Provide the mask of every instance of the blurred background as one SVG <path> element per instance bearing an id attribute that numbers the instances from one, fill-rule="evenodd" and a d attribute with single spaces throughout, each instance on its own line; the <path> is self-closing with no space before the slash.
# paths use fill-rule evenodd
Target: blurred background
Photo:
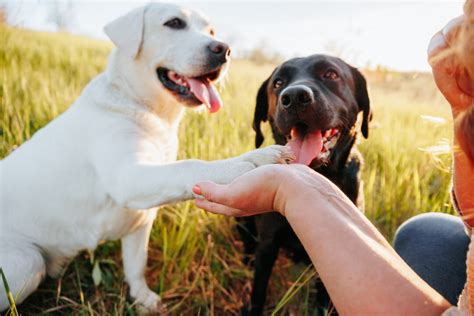
<path id="1" fill-rule="evenodd" d="M 267 58 L 279 59 L 311 54 L 317 52 L 335 54 L 360 67 L 373 67 L 380 66 L 394 70 L 411 71 L 429 70 L 426 60 L 426 46 L 434 30 L 439 29 L 450 19 L 461 14 L 463 1 L 454 0 L 446 1 L 317 1 L 306 2 L 292 1 L 243 1 L 222 0 L 218 1 L 173 1 L 199 10 L 209 17 L 218 31 L 218 35 L 232 45 L 234 56 L 258 58 L 262 53 Z M 146 3 L 142 1 L 93 1 L 73 0 L 55 1 L 1 0 L 0 4 L 3 8 L 9 24 L 32 29 L 51 31 L 65 31 L 101 39 L 106 39 L 102 29 L 106 23 L 134 8 Z"/>

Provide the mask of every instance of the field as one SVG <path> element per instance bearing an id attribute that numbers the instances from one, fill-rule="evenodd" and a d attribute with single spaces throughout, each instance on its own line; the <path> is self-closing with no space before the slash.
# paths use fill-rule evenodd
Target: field
<path id="1" fill-rule="evenodd" d="M 450 171 L 450 156 L 447 152 L 451 137 L 448 105 L 437 91 L 429 74 L 399 73 L 378 69 L 364 72 L 368 79 L 374 116 L 368 140 L 360 139 L 359 147 L 365 159 L 363 177 L 365 184 L 366 214 L 390 241 L 401 222 L 416 214 L 429 211 L 452 212 L 449 199 Z M 162 208 L 152 231 L 147 278 L 151 287 L 162 295 L 172 314 L 192 315 L 197 314 L 209 315 L 238 314 L 242 302 L 248 298 L 253 273 L 241 263 L 242 246 L 238 239 L 233 219 L 210 215 L 195 208 L 192 201 Z M 0 88 L 0 158 L 4 157 L 68 107 L 75 99 L 89 80 L 104 69 L 112 45 L 66 34 L 47 34 L 0 26 Z M 83 252 L 70 264 L 59 280 L 46 279 L 37 292 L 17 308 L 21 314 L 93 314 L 134 315 L 134 305 L 126 298 L 127 286 L 123 281 L 119 242 L 106 242 L 93 253 Z M 271 73 L 273 65 L 256 64 L 248 60 L 234 60 L 222 91 L 225 107 L 217 114 L 188 112 L 181 124 L 179 159 L 196 158 L 209 160 L 234 156 L 253 149 L 254 133 L 251 127 L 255 95 L 260 83 Z M 297 266 L 281 255 L 274 270 L 267 304 L 271 313 L 293 284 L 292 292 L 285 296 L 290 299 L 276 314 L 292 312 L 301 315 L 312 315 L 310 300 L 311 282 L 303 282 L 313 272 L 307 272 L 299 279 L 306 266 Z M 265 146 L 271 144 L 272 140 L 267 126 Z"/>

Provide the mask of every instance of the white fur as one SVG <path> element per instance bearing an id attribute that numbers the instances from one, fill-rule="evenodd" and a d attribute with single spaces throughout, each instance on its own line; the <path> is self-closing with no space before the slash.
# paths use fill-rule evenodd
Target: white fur
<path id="1" fill-rule="evenodd" d="M 158 66 L 166 67 L 186 76 L 200 75 L 205 61 L 207 46 L 212 39 L 208 32 L 208 22 L 200 14 L 168 4 L 153 4 L 133 11 L 104 28 L 118 48 L 112 52 L 107 70 L 89 83 L 75 103 L 66 111 L 40 130 L 29 140 L 0 162 L 0 225 L 0 262 L 18 304 L 35 290 L 45 274 L 57 276 L 67 262 L 83 249 L 94 249 L 101 241 L 121 239 L 125 277 L 130 286 L 130 292 L 145 312 L 159 312 L 162 307 L 159 296 L 149 289 L 144 278 L 149 234 L 159 206 L 192 198 L 191 188 L 198 181 L 209 180 L 226 184 L 238 176 L 260 165 L 280 162 L 289 157 L 287 150 L 279 145 L 250 152 L 236 158 L 212 162 L 189 160 L 175 162 L 178 148 L 177 130 L 184 108 L 158 81 L 155 71 Z M 180 17 L 188 23 L 187 30 L 173 31 L 162 24 L 172 17 Z M 6 310 L 8 304 L 4 287 L 0 285 L 0 310 Z"/>

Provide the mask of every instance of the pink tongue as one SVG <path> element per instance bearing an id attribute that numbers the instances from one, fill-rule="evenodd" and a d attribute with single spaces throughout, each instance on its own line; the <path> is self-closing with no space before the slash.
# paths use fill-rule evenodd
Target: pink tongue
<path id="1" fill-rule="evenodd" d="M 310 133 L 306 134 L 303 138 L 298 133 L 294 127 L 291 132 L 292 139 L 288 143 L 293 152 L 296 156 L 294 163 L 298 163 L 310 166 L 308 165 L 319 155 L 321 151 L 323 146 L 322 135 L 320 130 Z"/>
<path id="2" fill-rule="evenodd" d="M 186 78 L 186 80 L 190 86 L 191 91 L 208 109 L 210 113 L 214 113 L 218 111 L 222 106 L 222 102 L 220 98 L 219 94 L 214 86 L 210 83 L 191 78 Z"/>

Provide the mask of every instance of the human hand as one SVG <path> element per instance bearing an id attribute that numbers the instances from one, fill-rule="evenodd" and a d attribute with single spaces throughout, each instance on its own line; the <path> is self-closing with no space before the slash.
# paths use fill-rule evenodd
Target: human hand
<path id="1" fill-rule="evenodd" d="M 310 189 L 311 185 L 307 185 L 318 177 L 324 178 L 305 165 L 293 164 L 291 165 L 268 165 L 257 168 L 237 178 L 228 185 L 220 185 L 209 181 L 197 183 L 193 188 L 194 193 L 204 197 L 196 199 L 196 206 L 213 213 L 231 216 L 248 216 L 268 212 L 275 210 L 285 216 L 286 205 L 290 197 L 298 198 L 299 193 Z"/>
<path id="2" fill-rule="evenodd" d="M 474 86 L 473 79 L 469 75 L 466 67 L 468 62 L 473 62 L 462 57 L 464 55 L 458 53 L 458 48 L 461 29 L 465 20 L 465 16 L 461 16 L 452 20 L 440 31 L 434 35 L 430 42 L 428 50 L 428 60 L 432 68 L 435 81 L 439 89 L 451 105 L 454 118 L 474 102 Z"/>

